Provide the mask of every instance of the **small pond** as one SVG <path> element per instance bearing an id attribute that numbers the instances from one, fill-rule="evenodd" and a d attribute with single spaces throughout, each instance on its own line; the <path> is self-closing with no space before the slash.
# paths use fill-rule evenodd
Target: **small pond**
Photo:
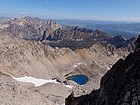
<path id="1" fill-rule="evenodd" d="M 65 79 L 70 80 L 71 80 L 75 82 L 80 85 L 83 85 L 87 83 L 89 79 L 86 75 L 72 75 L 74 76 L 70 76 Z"/>

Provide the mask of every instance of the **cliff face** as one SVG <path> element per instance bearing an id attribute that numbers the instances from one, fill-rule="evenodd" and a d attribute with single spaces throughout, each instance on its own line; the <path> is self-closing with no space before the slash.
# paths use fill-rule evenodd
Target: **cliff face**
<path id="1" fill-rule="evenodd" d="M 129 54 L 125 60 L 122 59 L 118 60 L 118 62 L 102 77 L 100 87 L 98 90 L 93 90 L 90 94 L 83 96 L 75 98 L 71 94 L 66 100 L 66 105 L 140 105 L 140 66 L 140 37 L 138 37 L 138 38 L 135 44 L 136 44 L 136 49 L 134 53 Z"/>

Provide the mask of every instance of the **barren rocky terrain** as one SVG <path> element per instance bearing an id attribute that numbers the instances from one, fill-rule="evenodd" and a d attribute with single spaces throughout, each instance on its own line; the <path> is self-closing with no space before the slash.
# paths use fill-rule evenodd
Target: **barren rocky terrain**
<path id="1" fill-rule="evenodd" d="M 112 41 L 112 36 L 100 36 L 102 32 L 96 30 L 97 32 L 93 31 L 88 33 L 84 31 L 78 30 L 75 28 L 78 32 L 75 32 L 76 36 L 81 35 L 73 41 L 76 41 L 82 38 L 82 41 L 84 41 L 85 36 L 89 34 L 89 38 L 98 39 L 97 41 L 87 48 L 76 48 L 72 49 L 68 46 L 63 47 L 61 46 L 49 46 L 53 44 L 51 43 L 56 43 L 63 42 L 63 38 L 73 40 L 74 36 L 69 38 L 65 36 L 65 32 L 71 35 L 66 29 L 66 27 L 56 24 L 55 22 L 42 20 L 37 18 L 25 17 L 27 18 L 20 18 L 18 19 L 14 18 L 7 21 L 0 21 L 0 30 L 1 28 L 0 37 L 0 82 L 0 101 L 1 105 L 6 105 L 4 104 L 13 105 L 58 105 L 63 105 L 65 102 L 65 98 L 73 92 L 75 96 L 80 96 L 89 93 L 94 89 L 98 89 L 100 85 L 100 80 L 103 75 L 108 71 L 117 60 L 121 58 L 123 59 L 127 56 L 130 51 L 133 51 L 133 45 L 131 42 L 127 45 L 122 47 L 117 48 L 113 43 L 106 43 L 104 44 L 100 42 L 104 40 Z M 28 82 L 17 81 L 15 78 L 25 77 L 24 76 L 32 77 L 37 79 L 52 80 L 57 80 L 57 83 L 53 82 L 43 84 L 39 86 L 35 86 L 34 83 Z M 71 80 L 67 80 L 66 77 L 77 74 L 83 74 L 89 77 L 89 81 L 84 85 L 79 85 Z M 55 30 L 61 30 L 63 34 L 61 37 L 55 40 L 45 39 L 51 35 L 51 38 L 53 38 L 57 35 Z M 122 43 L 128 42 L 123 38 L 120 39 L 124 39 Z M 93 38 L 94 34 L 97 37 Z"/>

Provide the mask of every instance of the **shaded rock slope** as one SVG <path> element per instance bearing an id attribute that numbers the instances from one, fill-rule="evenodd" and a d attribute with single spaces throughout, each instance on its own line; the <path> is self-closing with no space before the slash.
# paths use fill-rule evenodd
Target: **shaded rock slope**
<path id="1" fill-rule="evenodd" d="M 125 60 L 122 59 L 118 60 L 118 62 L 102 77 L 100 87 L 98 90 L 93 90 L 90 94 L 79 97 L 74 98 L 73 95 L 70 95 L 66 100 L 66 105 L 140 105 L 140 36 L 139 36 L 135 44 L 136 46 L 135 52 L 134 53 L 130 53 Z"/>

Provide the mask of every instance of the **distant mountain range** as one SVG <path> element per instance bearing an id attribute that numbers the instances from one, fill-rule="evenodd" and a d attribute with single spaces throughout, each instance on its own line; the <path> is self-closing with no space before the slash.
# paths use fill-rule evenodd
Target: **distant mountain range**
<path id="1" fill-rule="evenodd" d="M 129 38 L 137 36 L 140 32 L 140 22 L 136 22 L 122 21 L 113 21 L 97 20 L 87 20 L 71 19 L 54 19 L 57 23 L 65 26 L 78 26 L 82 28 L 92 29 L 93 30 L 100 29 L 105 32 L 111 35 L 116 36 L 120 35 L 124 36 L 129 39 Z M 5 17 L 1 17 L 0 20 L 6 20 L 11 18 Z M 46 20 L 47 22 L 47 19 L 43 19 L 41 20 Z"/>
<path id="2" fill-rule="evenodd" d="M 134 36 L 138 35 L 139 32 L 140 34 L 140 23 L 133 22 L 121 21 L 109 21 L 93 20 L 86 20 L 70 19 L 55 19 L 56 22 L 60 24 L 66 25 L 77 26 L 83 27 L 91 29 L 100 29 L 107 33 L 115 36 L 120 35 L 124 36 L 128 38 L 134 37 Z"/>
<path id="3" fill-rule="evenodd" d="M 125 25 L 127 25 L 130 27 L 130 31 L 134 30 L 135 28 L 135 32 L 138 32 L 139 25 L 135 25 L 138 27 L 136 28 L 134 24 L 130 24 L 114 22 L 113 26 L 112 24 L 111 26 L 112 22 L 102 21 L 93 21 L 91 22 L 87 20 L 84 24 L 83 26 L 68 26 L 59 24 L 52 20 L 48 20 L 42 19 L 35 17 L 36 18 L 28 17 L 23 17 L 21 18 L 5 18 L 0 20 L 0 31 L 4 34 L 10 34 L 11 36 L 15 36 L 19 38 L 29 40 L 40 41 L 53 47 L 57 47 L 61 48 L 63 47 L 67 47 L 73 50 L 84 48 L 90 48 L 93 44 L 97 43 L 101 43 L 104 46 L 108 46 L 106 45 L 110 44 L 114 45 L 117 48 L 124 47 L 128 47 L 133 41 L 135 38 L 133 37 L 139 34 L 133 35 L 132 34 L 133 38 L 131 36 L 130 38 L 130 34 L 126 34 L 124 31 L 121 32 L 124 32 L 123 34 L 116 34 L 121 31 L 117 31 L 118 30 L 123 29 Z M 116 31 L 115 35 L 115 36 L 104 31 L 97 27 L 102 27 L 110 30 L 112 28 Z M 80 23 L 79 25 L 84 23 L 74 20 L 74 22 Z M 88 28 L 92 28 L 91 27 L 93 26 L 92 30 Z M 126 26 L 127 31 L 129 28 Z M 71 23 L 70 25 L 74 23 L 70 21 Z M 92 22 L 94 23 L 92 26 Z M 119 27 L 120 25 L 120 28 L 116 28 Z M 98 24 L 101 23 L 100 25 Z M 129 48 L 132 49 L 134 48 Z M 84 26 L 85 24 L 85 28 Z"/>

